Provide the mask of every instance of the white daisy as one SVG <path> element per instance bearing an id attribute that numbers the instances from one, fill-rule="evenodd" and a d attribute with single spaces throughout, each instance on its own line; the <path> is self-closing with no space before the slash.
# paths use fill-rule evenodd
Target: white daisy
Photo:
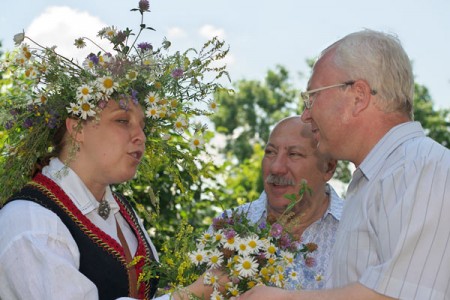
<path id="1" fill-rule="evenodd" d="M 127 75 L 126 73 L 126 78 L 131 81 L 132 81 L 136 80 L 138 76 L 138 72 L 134 70 L 128 70 Z"/>
<path id="2" fill-rule="evenodd" d="M 224 248 L 231 250 L 235 250 L 236 248 L 236 237 L 234 236 L 228 236 L 230 237 L 226 237 L 224 244 Z"/>
<path id="3" fill-rule="evenodd" d="M 223 262 L 223 253 L 218 250 L 214 250 L 208 253 L 208 259 L 207 263 L 208 267 L 212 268 L 216 268 L 221 266 Z"/>
<path id="4" fill-rule="evenodd" d="M 187 126 L 187 120 L 183 116 L 179 116 L 176 121 L 175 120 L 174 127 L 175 131 L 182 133 Z"/>
<path id="5" fill-rule="evenodd" d="M 223 234 L 222 230 L 217 230 L 219 231 L 214 232 L 214 236 L 213 239 L 214 241 L 219 243 L 219 245 L 224 243 L 225 242 L 225 238 Z"/>
<path id="6" fill-rule="evenodd" d="M 254 259 L 253 257 L 247 256 L 240 256 L 238 260 L 236 267 L 236 270 L 239 271 L 239 275 L 242 277 L 249 277 L 253 276 L 257 273 L 258 269 L 258 264 Z"/>
<path id="7" fill-rule="evenodd" d="M 248 246 L 249 249 L 249 253 L 252 254 L 256 253 L 260 250 L 262 242 L 261 244 L 261 242 L 256 234 L 252 234 L 246 238 L 246 242 Z"/>
<path id="8" fill-rule="evenodd" d="M 155 104 L 159 101 L 158 100 L 155 93 L 150 92 L 146 97 L 145 99 L 145 103 L 147 103 L 149 105 L 157 105 Z"/>
<path id="9" fill-rule="evenodd" d="M 277 247 L 272 243 L 268 240 L 264 240 L 263 247 L 264 252 L 267 258 L 268 257 L 275 257 L 277 251 Z"/>
<path id="10" fill-rule="evenodd" d="M 82 67 L 83 66 L 84 69 L 90 70 L 94 69 L 95 65 L 95 64 L 91 59 L 87 58 L 83 61 Z"/>
<path id="11" fill-rule="evenodd" d="M 86 84 L 84 84 L 77 88 L 77 98 L 83 100 L 88 100 L 92 98 L 94 93 L 92 87 Z"/>
<path id="12" fill-rule="evenodd" d="M 284 274 L 282 273 L 275 273 L 275 274 L 271 276 L 270 281 L 274 286 L 282 288 L 284 287 L 285 281 Z"/>
<path id="13" fill-rule="evenodd" d="M 117 83 L 115 82 L 111 76 L 104 76 L 106 77 L 99 78 L 98 81 L 98 85 L 101 90 L 102 91 L 108 95 L 110 95 L 114 92 L 117 87 Z"/>
<path id="14" fill-rule="evenodd" d="M 190 142 L 190 146 L 191 150 L 194 150 L 203 148 L 204 144 L 205 143 L 203 138 L 200 136 L 196 135 L 194 136 L 193 136 Z"/>
<path id="15" fill-rule="evenodd" d="M 81 112 L 81 108 L 79 104 L 77 103 L 70 103 L 70 107 L 67 107 L 67 109 L 68 113 L 73 115 L 75 116 L 79 116 Z"/>
<path id="16" fill-rule="evenodd" d="M 203 282 L 205 285 L 209 285 L 216 289 L 220 287 L 219 281 L 219 277 L 215 275 L 211 272 L 207 271 L 205 274 L 203 281 Z"/>
<path id="17" fill-rule="evenodd" d="M 148 106 L 146 110 L 146 116 L 153 119 L 159 119 L 160 117 L 159 112 L 156 106 Z"/>
<path id="18" fill-rule="evenodd" d="M 291 266 L 294 262 L 294 257 L 293 253 L 286 251 L 282 251 L 281 250 L 280 255 L 283 260 L 285 264 L 286 262 L 286 266 Z"/>
<path id="19" fill-rule="evenodd" d="M 236 238 L 236 250 L 237 250 L 239 255 L 245 256 L 249 254 L 250 250 L 248 245 L 247 244 L 247 240 L 244 238 Z"/>
<path id="20" fill-rule="evenodd" d="M 95 108 L 93 104 L 88 101 L 82 101 L 80 105 L 80 110 L 81 118 L 85 120 L 89 117 L 93 117 L 96 113 L 94 109 Z"/>
<path id="21" fill-rule="evenodd" d="M 291 281 L 298 282 L 299 280 L 299 276 L 298 272 L 294 270 L 290 270 L 288 274 L 288 276 Z"/>
<path id="22" fill-rule="evenodd" d="M 225 299 L 221 293 L 218 290 L 214 290 L 210 297 L 211 300 L 221 300 Z"/>
<path id="23" fill-rule="evenodd" d="M 207 255 L 205 251 L 200 249 L 201 250 L 197 249 L 199 250 L 194 251 L 189 254 L 189 257 L 194 265 L 199 265 L 205 262 L 207 258 Z"/>
<path id="24" fill-rule="evenodd" d="M 214 101 L 212 100 L 208 102 L 208 107 L 211 111 L 216 112 L 217 112 L 218 108 L 218 104 Z"/>

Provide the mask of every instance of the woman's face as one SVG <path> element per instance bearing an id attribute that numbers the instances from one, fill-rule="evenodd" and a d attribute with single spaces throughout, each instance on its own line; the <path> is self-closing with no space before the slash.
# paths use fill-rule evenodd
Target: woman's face
<path id="1" fill-rule="evenodd" d="M 89 121 L 84 124 L 81 132 L 77 134 L 80 149 L 75 160 L 71 166 L 89 188 L 90 184 L 106 185 L 125 182 L 134 176 L 145 150 L 144 120 L 145 116 L 140 106 L 134 104 L 130 101 L 126 110 L 119 106 L 116 101 L 110 100 L 107 105 L 101 112 L 99 121 Z"/>

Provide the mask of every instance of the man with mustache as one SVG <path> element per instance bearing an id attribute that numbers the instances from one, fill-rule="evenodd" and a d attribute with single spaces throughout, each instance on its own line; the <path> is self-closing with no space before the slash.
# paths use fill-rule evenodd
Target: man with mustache
<path id="1" fill-rule="evenodd" d="M 343 201 L 327 182 L 332 178 L 336 167 L 337 161 L 318 152 L 316 142 L 312 134 L 310 124 L 304 123 L 299 115 L 283 119 L 275 125 L 269 137 L 262 162 L 262 170 L 264 181 L 264 191 L 257 200 L 238 207 L 240 211 L 246 212 L 249 219 L 254 222 L 266 222 L 267 218 L 275 219 L 284 213 L 291 201 L 285 195 L 298 194 L 304 180 L 311 189 L 311 193 L 306 192 L 300 202 L 293 207 L 295 225 L 293 234 L 301 236 L 303 243 L 316 243 L 319 247 L 312 255 L 315 260 L 306 262 L 298 258 L 295 268 L 300 278 L 300 282 L 289 281 L 287 288 L 292 289 L 302 288 L 313 289 L 322 289 L 325 284 L 324 278 L 332 248 L 335 241 L 335 236 L 343 205 Z"/>
<path id="2" fill-rule="evenodd" d="M 306 108 L 301 119 L 311 124 L 314 136 L 320 142 L 319 150 L 331 154 L 334 158 L 349 160 L 357 166 L 346 194 L 346 203 L 337 234 L 331 262 L 330 279 L 327 283 L 327 289 L 319 291 L 287 291 L 270 287 L 257 287 L 241 296 L 239 300 L 260 299 L 421 299 L 450 299 L 450 220 L 446 214 L 450 209 L 450 150 L 427 137 L 421 124 L 413 121 L 414 77 L 410 60 L 397 37 L 390 34 L 367 29 L 348 35 L 326 48 L 314 65 L 307 92 L 302 93 Z"/>

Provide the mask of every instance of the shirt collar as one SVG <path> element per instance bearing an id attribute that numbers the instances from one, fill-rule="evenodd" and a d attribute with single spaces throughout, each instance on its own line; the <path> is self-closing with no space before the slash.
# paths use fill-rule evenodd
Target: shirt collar
<path id="1" fill-rule="evenodd" d="M 367 179 L 369 180 L 378 174 L 383 165 L 379 162 L 386 160 L 387 158 L 396 148 L 407 140 L 425 135 L 422 127 L 419 122 L 414 122 L 409 122 L 403 123 L 394 127 L 382 137 L 369 153 L 358 168 Z"/>
<path id="2" fill-rule="evenodd" d="M 329 214 L 337 220 L 340 221 L 344 204 L 344 200 L 340 197 L 338 195 L 332 186 L 327 183 L 327 193 L 329 194 L 330 200 L 330 204 L 322 219 L 326 218 Z"/>
<path id="3" fill-rule="evenodd" d="M 80 178 L 70 167 L 66 166 L 57 158 L 52 158 L 48 166 L 44 167 L 42 171 L 42 174 L 48 177 L 57 183 L 69 197 L 77 208 L 85 215 L 97 209 L 99 205 L 99 203 Z M 107 185 L 104 198 L 109 204 L 111 209 L 111 213 L 114 214 L 119 211 L 119 207 L 115 200 L 110 187 Z"/>
<path id="4" fill-rule="evenodd" d="M 321 219 L 325 219 L 329 215 L 330 215 L 339 221 L 341 217 L 343 208 L 344 207 L 344 203 L 343 199 L 339 197 L 333 187 L 327 183 L 326 186 L 326 192 L 330 198 L 330 204 Z M 263 215 L 267 219 L 267 196 L 264 190 L 258 199 L 254 201 L 255 204 L 263 202 L 265 205 L 254 205 L 258 208 L 263 208 L 256 214 L 260 219 Z"/>

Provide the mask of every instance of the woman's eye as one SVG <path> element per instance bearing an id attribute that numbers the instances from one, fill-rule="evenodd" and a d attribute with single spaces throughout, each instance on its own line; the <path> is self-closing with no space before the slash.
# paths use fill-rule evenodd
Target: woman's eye
<path id="1" fill-rule="evenodd" d="M 129 120 L 125 119 L 118 119 L 117 122 L 124 124 L 128 124 L 129 122 Z"/>

